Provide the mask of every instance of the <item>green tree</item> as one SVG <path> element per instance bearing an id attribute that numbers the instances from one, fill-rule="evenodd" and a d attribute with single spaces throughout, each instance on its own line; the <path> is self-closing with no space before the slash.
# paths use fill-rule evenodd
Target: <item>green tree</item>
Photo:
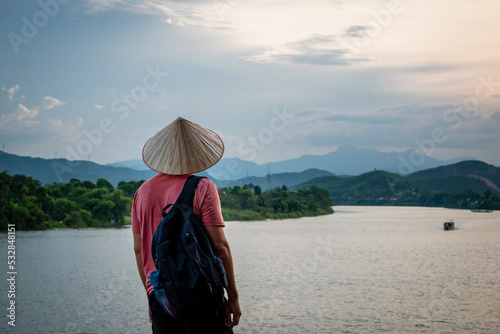
<path id="1" fill-rule="evenodd" d="M 66 215 L 63 221 L 64 225 L 68 227 L 86 227 L 90 221 L 92 217 L 92 214 L 86 210 L 82 209 L 77 209 L 66 214 Z"/>
<path id="2" fill-rule="evenodd" d="M 92 209 L 92 217 L 99 220 L 108 222 L 112 219 L 114 219 L 113 208 L 115 207 L 115 203 L 112 201 L 108 199 L 98 201 L 94 207 Z"/>
<path id="3" fill-rule="evenodd" d="M 10 189 L 12 182 L 12 176 L 8 175 L 6 171 L 3 171 L 0 175 L 0 227 L 2 231 L 6 230 L 9 223 L 9 216 L 10 204 L 9 195 Z"/>
<path id="4" fill-rule="evenodd" d="M 254 192 L 256 196 L 260 196 L 262 194 L 262 190 L 260 186 L 256 185 L 254 188 Z"/>
<path id="5" fill-rule="evenodd" d="M 85 181 L 79 182 L 73 185 L 74 187 L 76 186 L 80 186 L 88 189 L 92 189 L 96 188 L 96 183 L 95 185 L 92 181 L 86 180 Z"/>
<path id="6" fill-rule="evenodd" d="M 44 227 L 43 223 L 45 219 L 45 216 L 41 208 L 41 204 L 38 203 L 36 197 L 32 196 L 25 196 L 20 204 L 11 201 L 11 207 L 12 211 L 11 220 L 16 226 L 20 230 L 30 230 L 43 229 Z"/>
<path id="7" fill-rule="evenodd" d="M 74 179 L 67 183 L 54 183 L 42 186 L 39 181 L 27 176 L 21 175 L 10 176 L 3 171 L 0 175 L 0 227 L 6 228 L 9 223 L 15 224 L 18 230 L 44 229 L 54 221 L 63 222 L 64 226 L 73 227 L 96 226 L 110 226 L 112 221 L 115 225 L 122 225 L 125 221 L 124 216 L 130 213 L 131 198 L 123 196 L 122 190 L 115 190 L 108 180 L 100 178 L 95 185 L 92 181 L 82 181 Z M 144 180 L 131 182 L 132 187 L 131 191 L 135 191 Z"/>
<path id="8" fill-rule="evenodd" d="M 105 188 L 110 190 L 114 190 L 114 188 L 112 184 L 107 180 L 103 178 L 99 178 L 96 183 L 98 189 L 99 188 Z"/>
<path id="9" fill-rule="evenodd" d="M 122 190 L 123 196 L 130 197 L 134 197 L 135 193 L 140 186 L 145 182 L 145 180 L 142 180 L 138 181 L 127 181 L 129 182 L 124 181 L 120 181 L 118 184 L 118 189 Z"/>
<path id="10" fill-rule="evenodd" d="M 76 203 L 66 198 L 56 198 L 55 201 L 54 205 L 54 209 L 52 213 L 52 218 L 56 221 L 62 221 L 65 219 L 66 215 L 71 214 L 74 212 L 78 211 L 79 209 Z"/>

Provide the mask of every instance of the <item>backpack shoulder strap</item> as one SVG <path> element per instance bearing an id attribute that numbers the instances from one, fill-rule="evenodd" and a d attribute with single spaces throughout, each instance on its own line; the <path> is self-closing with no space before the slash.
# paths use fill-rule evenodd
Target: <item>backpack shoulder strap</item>
<path id="1" fill-rule="evenodd" d="M 183 206 L 191 208 L 193 207 L 193 203 L 195 192 L 197 188 L 198 184 L 201 179 L 206 178 L 201 176 L 191 175 L 186 181 L 180 195 L 179 196 L 177 202 L 181 202 Z"/>

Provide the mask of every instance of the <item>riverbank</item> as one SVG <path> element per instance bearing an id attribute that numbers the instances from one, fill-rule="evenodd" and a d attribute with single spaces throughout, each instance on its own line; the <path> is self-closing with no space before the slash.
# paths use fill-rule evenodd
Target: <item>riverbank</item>
<path id="1" fill-rule="evenodd" d="M 303 213 L 299 211 L 293 212 L 284 212 L 279 213 L 275 212 L 271 209 L 264 211 L 259 212 L 250 210 L 241 210 L 222 208 L 222 214 L 225 221 L 247 221 L 272 220 L 289 219 L 307 217 L 312 217 L 331 214 L 334 213 L 333 208 L 327 209 L 318 209 L 314 212 Z"/>

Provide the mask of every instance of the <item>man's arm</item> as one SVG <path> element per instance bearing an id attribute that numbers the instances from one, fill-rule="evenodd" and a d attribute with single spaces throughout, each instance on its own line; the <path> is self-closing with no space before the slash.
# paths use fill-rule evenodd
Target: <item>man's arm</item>
<path id="1" fill-rule="evenodd" d="M 134 251 L 135 253 L 137 266 L 139 273 L 141 279 L 145 289 L 146 289 L 146 278 L 143 267 L 142 258 L 142 245 L 141 234 L 139 233 L 135 233 L 133 234 L 134 242 Z"/>
<path id="2" fill-rule="evenodd" d="M 215 253 L 223 262 L 228 283 L 226 289 L 228 296 L 228 300 L 226 304 L 226 312 L 225 325 L 231 328 L 238 324 L 241 315 L 241 311 L 239 303 L 239 299 L 235 281 L 232 256 L 228 242 L 223 231 L 223 227 L 219 226 L 206 226 L 205 228 Z"/>

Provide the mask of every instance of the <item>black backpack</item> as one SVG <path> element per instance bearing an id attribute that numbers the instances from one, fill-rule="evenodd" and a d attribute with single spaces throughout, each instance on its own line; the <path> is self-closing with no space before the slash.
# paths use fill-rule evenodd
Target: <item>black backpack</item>
<path id="1" fill-rule="evenodd" d="M 182 191 L 174 205 L 168 204 L 162 211 L 162 219 L 153 236 L 151 251 L 154 262 L 159 274 L 159 283 L 154 284 L 157 298 L 163 293 L 170 306 L 167 310 L 175 319 L 200 307 L 209 307 L 220 308 L 224 301 L 224 289 L 227 285 L 225 270 L 221 260 L 215 256 L 204 228 L 193 211 L 193 200 L 198 183 L 203 177 L 192 175 L 186 181 Z M 165 301 L 158 301 L 165 307 Z M 171 207 L 167 213 L 166 210 Z"/>

